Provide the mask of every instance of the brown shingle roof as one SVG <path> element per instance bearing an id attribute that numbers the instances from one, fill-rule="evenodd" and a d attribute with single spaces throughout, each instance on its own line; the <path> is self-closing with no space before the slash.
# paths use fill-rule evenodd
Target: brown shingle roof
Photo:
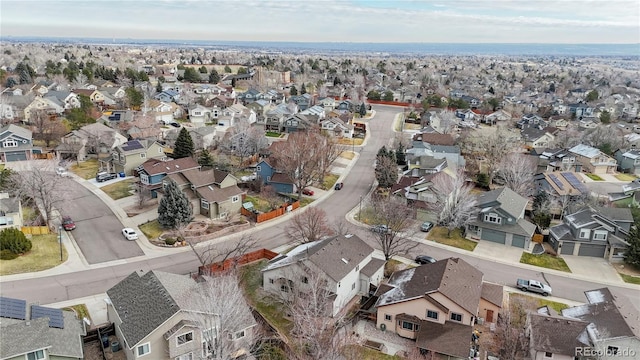
<path id="1" fill-rule="evenodd" d="M 203 171 L 200 169 L 191 169 L 181 172 L 181 173 L 186 179 L 190 184 L 197 188 L 208 185 L 215 184 L 215 176 L 213 170 L 209 170 Z"/>
<path id="2" fill-rule="evenodd" d="M 560 317 L 554 317 L 537 313 L 531 312 L 529 318 L 531 325 L 531 347 L 538 352 L 550 352 L 559 355 L 567 355 L 571 356 L 575 355 L 575 349 L 588 346 L 588 335 L 586 334 L 588 322 Z"/>
<path id="3" fill-rule="evenodd" d="M 282 173 L 276 173 L 272 175 L 270 182 L 288 184 L 293 184 L 293 180 L 287 175 Z"/>
<path id="4" fill-rule="evenodd" d="M 481 291 L 481 298 L 499 307 L 502 307 L 503 297 L 503 286 L 501 285 L 484 282 L 483 281 Z"/>
<path id="5" fill-rule="evenodd" d="M 167 161 L 163 161 L 156 159 L 150 159 L 144 162 L 142 166 L 145 172 L 149 175 L 155 175 L 164 173 L 169 174 L 186 170 L 190 169 L 194 169 L 199 167 L 197 161 L 190 157 L 178 159 L 174 159 Z"/>
<path id="6" fill-rule="evenodd" d="M 308 257 L 308 260 L 314 264 L 336 282 L 341 280 L 368 256 L 373 253 L 373 248 L 371 247 L 356 235 L 335 236 L 315 252 Z"/>
<path id="7" fill-rule="evenodd" d="M 442 324 L 430 321 L 422 321 L 420 325 L 420 330 L 417 335 L 416 346 L 436 353 L 443 354 L 460 358 L 468 358 L 469 354 L 469 342 L 470 344 L 473 329 L 471 326 L 450 322 L 446 322 Z"/>
<path id="8" fill-rule="evenodd" d="M 455 144 L 455 140 L 450 134 L 430 133 L 422 133 L 414 135 L 413 140 L 420 141 L 420 140 L 425 143 L 428 143 L 432 145 L 442 145 L 451 146 Z"/>
<path id="9" fill-rule="evenodd" d="M 197 189 L 197 192 L 200 197 L 203 198 L 210 203 L 219 203 L 224 202 L 230 200 L 232 196 L 238 196 L 245 192 L 239 188 L 235 185 L 222 188 L 211 186 L 207 186 Z"/>

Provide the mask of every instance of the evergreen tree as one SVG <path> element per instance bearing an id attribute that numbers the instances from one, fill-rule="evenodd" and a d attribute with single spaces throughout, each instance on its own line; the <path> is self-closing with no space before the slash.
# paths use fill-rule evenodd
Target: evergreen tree
<path id="1" fill-rule="evenodd" d="M 198 163 L 203 167 L 210 167 L 214 166 L 214 159 L 210 152 L 206 149 L 204 149 L 198 158 Z"/>
<path id="2" fill-rule="evenodd" d="M 402 143 L 399 143 L 397 148 L 396 151 L 395 156 L 397 165 L 403 166 L 406 165 L 406 159 L 405 148 Z"/>
<path id="3" fill-rule="evenodd" d="M 624 262 L 636 268 L 636 269 L 640 269 L 640 221 L 636 220 L 630 231 L 628 236 L 626 240 L 629 244 L 629 246 L 625 253 L 624 258 Z"/>
<path id="4" fill-rule="evenodd" d="M 173 180 L 169 179 L 164 188 L 164 195 L 160 201 L 158 208 L 158 222 L 162 227 L 175 229 L 190 222 L 193 217 L 191 205 L 186 195 L 181 191 Z"/>
<path id="5" fill-rule="evenodd" d="M 599 99 L 599 93 L 594 89 L 587 94 L 586 98 L 587 102 L 591 102 Z"/>
<path id="6" fill-rule="evenodd" d="M 600 115 L 600 120 L 602 124 L 609 124 L 611 121 L 611 115 L 608 111 L 604 110 Z"/>
<path id="7" fill-rule="evenodd" d="M 156 88 L 156 92 L 158 92 L 158 93 L 162 92 L 162 85 L 161 81 L 158 80 L 157 83 Z"/>
<path id="8" fill-rule="evenodd" d="M 178 136 L 175 142 L 174 149 L 172 157 L 175 159 L 183 158 L 193 156 L 194 152 L 194 144 L 192 139 L 189 133 L 186 128 L 182 127 Z"/>
<path id="9" fill-rule="evenodd" d="M 295 86 L 296 85 L 292 85 L 290 89 L 290 95 L 293 96 L 298 95 L 298 92 Z"/>
<path id="10" fill-rule="evenodd" d="M 382 156 L 387 156 L 388 151 L 387 150 L 386 146 L 382 146 L 378 151 L 376 157 L 376 158 L 380 158 Z"/>
<path id="11" fill-rule="evenodd" d="M 363 117 L 365 116 L 367 112 L 366 107 L 364 103 L 362 103 L 360 107 L 359 112 L 360 116 Z"/>
<path id="12" fill-rule="evenodd" d="M 210 73 L 209 76 L 209 83 L 216 84 L 220 81 L 220 77 L 218 73 L 215 69 L 216 68 L 212 68 Z"/>
<path id="13" fill-rule="evenodd" d="M 224 72 L 226 73 L 230 73 L 232 72 L 231 68 L 227 65 L 225 65 Z"/>
<path id="14" fill-rule="evenodd" d="M 304 83 L 301 86 L 300 94 L 304 94 L 307 93 L 306 87 Z"/>

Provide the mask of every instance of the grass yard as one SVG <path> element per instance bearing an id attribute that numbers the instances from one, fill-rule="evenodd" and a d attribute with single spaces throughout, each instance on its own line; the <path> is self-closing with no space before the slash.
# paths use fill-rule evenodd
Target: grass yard
<path id="1" fill-rule="evenodd" d="M 341 138 L 338 140 L 338 144 L 343 145 L 354 146 L 361 146 L 364 141 L 364 139 L 360 138 Z"/>
<path id="2" fill-rule="evenodd" d="M 60 261 L 60 246 L 58 242 L 58 234 L 49 234 L 45 235 L 32 235 L 31 240 L 33 245 L 31 251 L 24 255 L 12 260 L 0 260 L 0 275 L 7 275 L 32 272 L 40 271 L 52 268 L 67 260 L 68 255 L 64 246 L 63 249 L 63 261 Z"/>
<path id="3" fill-rule="evenodd" d="M 595 174 L 585 174 L 587 177 L 595 181 L 603 181 L 604 179 L 599 176 Z"/>
<path id="4" fill-rule="evenodd" d="M 262 276 L 261 271 L 267 264 L 266 259 L 252 264 L 245 265 L 240 268 L 240 272 L 241 284 L 250 303 L 268 322 L 282 333 L 288 335 L 292 327 L 291 322 L 282 316 L 283 313 L 278 305 L 270 302 L 263 297 L 259 290 L 262 284 Z"/>
<path id="5" fill-rule="evenodd" d="M 453 230 L 450 237 L 447 236 L 448 229 L 445 227 L 436 226 L 428 233 L 427 240 L 431 240 L 442 244 L 459 248 L 464 250 L 471 251 L 475 249 L 477 242 L 467 239 L 463 237 L 460 230 L 458 229 Z"/>
<path id="6" fill-rule="evenodd" d="M 124 198 L 133 195 L 132 189 L 135 181 L 134 179 L 126 179 L 128 180 L 123 180 L 112 184 L 101 187 L 101 190 L 111 197 L 112 199 L 116 200 Z"/>
<path id="7" fill-rule="evenodd" d="M 512 293 L 508 296 L 513 299 L 519 298 L 523 299 L 530 300 L 537 303 L 537 307 L 547 306 L 553 309 L 559 313 L 564 309 L 570 308 L 567 304 L 562 303 L 530 296 L 518 293 Z"/>
<path id="8" fill-rule="evenodd" d="M 80 319 L 86 318 L 90 320 L 91 320 L 91 317 L 87 307 L 85 304 L 77 304 L 67 307 L 66 307 L 61 310 L 73 311 L 75 312 L 79 320 Z"/>
<path id="9" fill-rule="evenodd" d="M 365 224 L 371 225 L 379 223 L 380 221 L 376 213 L 372 207 L 369 207 L 363 206 L 361 210 L 359 210 L 355 217 L 359 221 Z M 361 219 L 357 218 L 361 216 Z"/>
<path id="10" fill-rule="evenodd" d="M 389 355 L 373 349 L 367 348 L 363 346 L 359 345 L 349 345 L 344 347 L 343 353 L 346 358 L 353 359 L 381 360 L 401 360 L 406 359 L 397 355 Z"/>
<path id="11" fill-rule="evenodd" d="M 275 132 L 271 132 L 269 131 L 265 134 L 267 137 L 271 137 L 280 138 L 282 134 Z"/>
<path id="12" fill-rule="evenodd" d="M 613 202 L 613 205 L 618 208 L 630 208 L 633 202 L 633 197 L 629 197 L 627 198 L 626 198 L 619 200 Z"/>
<path id="13" fill-rule="evenodd" d="M 321 189 L 326 190 L 334 189 L 333 188 L 339 177 L 339 175 L 335 174 L 328 174 L 324 177 Z"/>
<path id="14" fill-rule="evenodd" d="M 70 170 L 77 175 L 84 179 L 90 179 L 95 177 L 99 169 L 99 165 L 97 159 L 89 159 L 85 161 L 77 163 L 70 166 Z"/>
<path id="15" fill-rule="evenodd" d="M 633 175 L 627 174 L 618 174 L 614 176 L 621 181 L 632 181 L 636 179 L 637 177 Z"/>
<path id="16" fill-rule="evenodd" d="M 562 258 L 553 256 L 548 254 L 535 255 L 523 252 L 520 261 L 522 263 L 537 266 L 567 272 L 571 272 L 569 268 L 565 262 Z"/>
<path id="17" fill-rule="evenodd" d="M 421 124 L 407 123 L 406 121 L 404 124 L 404 130 L 418 130 L 422 128 Z"/>
<path id="18" fill-rule="evenodd" d="M 346 159 L 350 160 L 354 158 L 355 154 L 354 152 L 350 151 L 343 151 L 340 155 L 340 157 Z"/>
<path id="19" fill-rule="evenodd" d="M 162 226 L 158 223 L 157 219 L 152 221 L 148 222 L 139 226 L 140 229 L 147 238 L 151 240 L 152 239 L 156 239 L 166 230 L 162 228 Z"/>
<path id="20" fill-rule="evenodd" d="M 624 282 L 637 285 L 640 285 L 640 277 L 636 276 L 629 275 L 625 274 L 619 274 L 623 280 Z"/>
<path id="21" fill-rule="evenodd" d="M 253 196 L 247 195 L 244 201 L 247 202 L 251 202 L 256 210 L 257 210 L 261 212 L 268 212 L 272 210 L 270 205 L 268 201 L 261 198 L 257 196 Z"/>

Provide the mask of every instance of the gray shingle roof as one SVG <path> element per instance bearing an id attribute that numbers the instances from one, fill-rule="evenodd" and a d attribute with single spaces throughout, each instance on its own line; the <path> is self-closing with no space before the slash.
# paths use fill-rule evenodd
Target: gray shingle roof
<path id="1" fill-rule="evenodd" d="M 457 358 L 467 358 L 469 355 L 469 344 L 473 328 L 470 326 L 447 321 L 443 324 L 430 321 L 420 321 L 421 328 L 416 339 L 416 345 L 420 348 L 427 349 L 433 352 L 453 356 Z"/>
<path id="2" fill-rule="evenodd" d="M 581 348 L 590 345 L 587 330 L 588 322 L 560 317 L 554 317 L 533 312 L 529 313 L 529 319 L 531 323 L 531 347 L 538 352 L 550 352 L 557 355 L 563 355 L 574 356 L 576 348 Z"/>
<path id="3" fill-rule="evenodd" d="M 478 207 L 483 208 L 490 206 L 495 206 L 494 202 L 504 211 L 514 218 L 518 219 L 523 212 L 528 202 L 528 200 L 506 187 L 497 189 L 481 194 L 478 198 Z"/>

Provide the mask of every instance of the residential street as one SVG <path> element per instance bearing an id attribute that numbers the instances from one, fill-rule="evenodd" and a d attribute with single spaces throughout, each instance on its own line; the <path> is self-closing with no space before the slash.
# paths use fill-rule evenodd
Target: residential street
<path id="1" fill-rule="evenodd" d="M 187 248 L 179 248 L 169 255 L 164 251 L 158 251 L 147 257 L 140 256 L 92 266 L 87 270 L 42 277 L 36 275 L 3 277 L 0 285 L 3 296 L 25 299 L 29 302 L 52 303 L 103 293 L 133 271 L 154 269 L 183 274 L 197 271 L 198 263 L 194 254 Z M 551 271 L 542 273 L 544 269 L 525 266 L 501 259 L 501 254 L 494 254 L 495 258 L 477 257 L 470 252 L 464 253 L 429 244 L 421 243 L 412 256 L 419 254 L 427 254 L 437 259 L 441 259 L 452 256 L 460 257 L 483 272 L 485 280 L 513 287 L 516 277 L 547 280 L 553 288 L 555 296 L 585 303 L 584 291 L 609 285 L 614 294 L 627 296 L 638 307 L 639 289 L 631 285 L 599 284 L 597 274 L 576 279 L 570 274 L 561 274 Z M 369 134 L 364 145 L 360 150 L 356 149 L 360 156 L 343 179 L 344 189 L 335 192 L 315 205 L 325 210 L 331 219 L 344 219 L 346 214 L 356 207 L 371 189 L 374 180 L 373 163 L 378 149 L 383 145 L 392 145 L 394 134 L 392 127 L 393 119 L 399 108 L 375 105 L 376 116 L 369 121 Z M 250 231 L 260 240 L 259 247 L 275 249 L 292 241 L 283 234 L 287 218 L 277 220 L 255 227 Z M 367 228 L 351 225 L 353 231 L 370 244 L 375 245 Z M 229 240 L 228 237 L 211 241 L 215 243 Z"/>

